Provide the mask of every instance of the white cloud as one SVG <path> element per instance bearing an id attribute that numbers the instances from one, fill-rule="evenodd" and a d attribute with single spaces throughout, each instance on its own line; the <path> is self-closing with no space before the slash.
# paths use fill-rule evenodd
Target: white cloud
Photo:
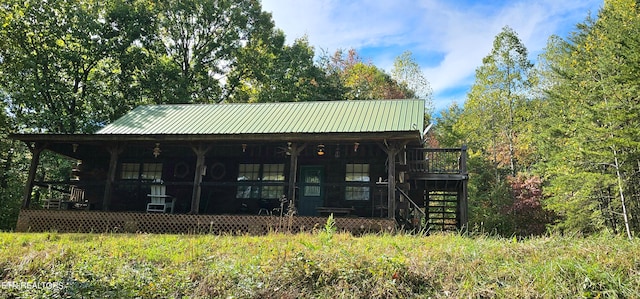
<path id="1" fill-rule="evenodd" d="M 308 36 L 310 44 L 316 47 L 317 54 L 322 49 L 332 52 L 339 48 L 355 48 L 379 67 L 389 70 L 394 58 L 406 50 L 412 51 L 415 57 L 430 57 L 418 61 L 434 89 L 436 109 L 445 108 L 454 98 L 460 105 L 464 98 L 460 91 L 472 83 L 474 72 L 491 49 L 494 37 L 505 26 L 509 26 L 515 30 L 534 58 L 544 47 L 550 34 L 564 35 L 587 16 L 588 12 L 595 13 L 602 4 L 602 0 L 575 0 L 567 1 L 545 0 L 492 1 L 402 0 L 395 1 L 381 0 L 357 0 L 349 1 L 327 0 L 263 0 L 263 10 L 272 12 L 276 26 L 283 29 L 289 41 L 304 35 Z M 458 91 L 458 95 L 451 95 L 452 90 Z"/>

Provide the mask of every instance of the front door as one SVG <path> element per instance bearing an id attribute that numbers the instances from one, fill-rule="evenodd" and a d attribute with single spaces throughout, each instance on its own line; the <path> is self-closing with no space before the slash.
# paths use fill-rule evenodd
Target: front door
<path id="1" fill-rule="evenodd" d="M 323 167 L 315 166 L 301 166 L 300 179 L 301 182 L 300 187 L 300 198 L 298 210 L 299 215 L 304 216 L 318 216 L 317 208 L 323 205 L 323 182 L 324 172 Z"/>

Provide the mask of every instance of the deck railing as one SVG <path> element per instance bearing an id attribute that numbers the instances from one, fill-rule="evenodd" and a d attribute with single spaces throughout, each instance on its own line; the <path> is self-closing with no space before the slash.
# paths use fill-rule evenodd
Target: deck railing
<path id="1" fill-rule="evenodd" d="M 466 145 L 460 148 L 411 148 L 407 149 L 407 165 L 410 173 L 437 174 L 465 174 L 467 171 L 466 167 L 467 153 Z"/>

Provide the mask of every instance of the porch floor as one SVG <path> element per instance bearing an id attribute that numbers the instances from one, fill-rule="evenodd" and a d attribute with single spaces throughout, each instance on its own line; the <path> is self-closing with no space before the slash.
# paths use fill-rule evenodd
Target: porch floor
<path id="1" fill-rule="evenodd" d="M 24 210 L 20 212 L 16 229 L 19 232 L 45 232 L 52 231 L 72 233 L 111 233 L 115 232 L 128 233 L 209 234 L 241 234 L 262 235 L 271 232 L 287 232 L 296 233 L 323 229 L 328 217 L 315 217 L 297 216 L 291 217 L 244 215 L 201 215 L 179 214 L 165 214 L 130 212 L 115 212 L 60 210 Z M 390 219 L 347 217 L 335 217 L 335 226 L 338 231 L 346 231 L 356 234 L 372 232 L 390 232 L 396 229 L 396 220 Z"/>

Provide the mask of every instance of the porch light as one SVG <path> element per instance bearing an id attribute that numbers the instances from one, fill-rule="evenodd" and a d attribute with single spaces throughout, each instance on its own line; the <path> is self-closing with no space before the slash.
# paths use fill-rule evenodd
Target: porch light
<path id="1" fill-rule="evenodd" d="M 73 152 L 76 153 L 79 145 L 78 143 L 73 143 L 72 146 Z"/>
<path id="2" fill-rule="evenodd" d="M 242 144 L 242 151 L 243 153 L 246 152 L 247 146 L 247 144 Z"/>
<path id="3" fill-rule="evenodd" d="M 325 148 L 323 144 L 319 144 L 317 147 L 317 152 L 318 156 L 323 156 L 325 153 Z"/>
<path id="4" fill-rule="evenodd" d="M 336 150 L 334 154 L 335 158 L 340 158 L 341 153 L 340 152 L 340 145 L 337 145 Z"/>
<path id="5" fill-rule="evenodd" d="M 287 146 L 285 153 L 288 157 L 289 156 L 292 154 L 292 144 L 293 143 L 289 142 L 288 141 Z"/>
<path id="6" fill-rule="evenodd" d="M 157 143 L 156 142 L 155 147 L 153 150 L 153 154 L 156 159 L 160 154 L 161 152 L 160 146 L 159 148 L 160 144 L 161 143 Z"/>
<path id="7" fill-rule="evenodd" d="M 355 142 L 354 145 L 354 152 L 357 152 L 358 151 L 359 143 L 360 142 Z"/>

